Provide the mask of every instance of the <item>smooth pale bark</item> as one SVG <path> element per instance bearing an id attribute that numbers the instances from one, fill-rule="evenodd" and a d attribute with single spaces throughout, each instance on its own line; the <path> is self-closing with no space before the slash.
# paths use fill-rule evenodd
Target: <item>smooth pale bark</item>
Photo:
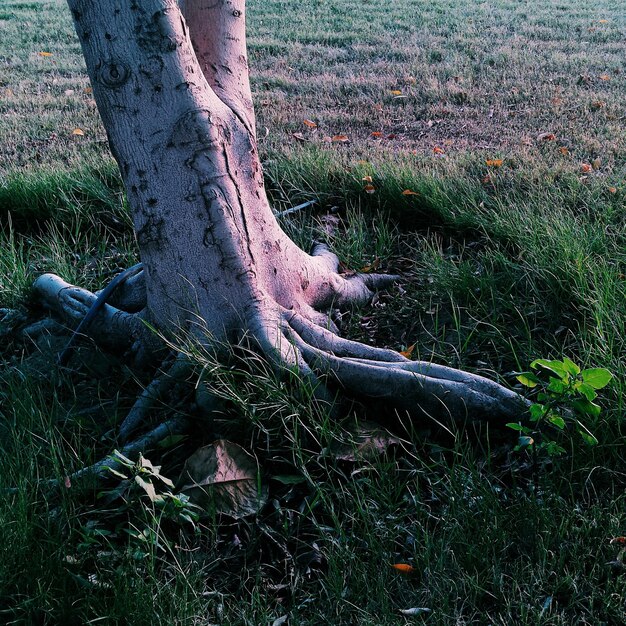
<path id="1" fill-rule="evenodd" d="M 517 394 L 485 378 L 427 363 L 413 362 L 390 350 L 382 350 L 342 339 L 329 330 L 328 309 L 368 298 L 374 289 L 389 282 L 392 277 L 373 275 L 340 276 L 337 257 L 319 244 L 310 256 L 298 248 L 281 229 L 272 212 L 265 193 L 256 142 L 246 54 L 244 0 L 185 0 L 182 9 L 172 0 L 69 0 L 97 104 L 126 188 L 144 270 L 119 299 L 119 306 L 136 312 L 136 319 L 147 320 L 165 333 L 182 329 L 196 333 L 200 340 L 236 340 L 247 334 L 277 367 L 294 369 L 317 385 L 316 371 L 325 373 L 352 392 L 388 399 L 414 414 L 462 421 L 468 418 L 516 420 L 527 405 Z M 53 277 L 41 277 L 34 286 L 51 307 L 70 320 L 81 307 L 79 292 L 49 289 L 59 285 Z M 139 402 L 135 414 L 140 416 L 162 390 L 156 382 Z M 110 319 L 128 319 L 107 308 Z M 135 417 L 125 426 L 129 432 L 137 426 Z"/>

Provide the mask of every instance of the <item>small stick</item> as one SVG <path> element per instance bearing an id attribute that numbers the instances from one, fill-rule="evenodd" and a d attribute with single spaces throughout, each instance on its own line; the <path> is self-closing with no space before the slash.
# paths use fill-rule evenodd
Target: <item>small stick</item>
<path id="1" fill-rule="evenodd" d="M 275 217 L 281 217 L 289 215 L 299 211 L 310 206 L 314 205 L 318 200 L 310 200 L 294 207 L 281 211 L 275 213 Z"/>
<path id="2" fill-rule="evenodd" d="M 65 366 L 69 360 L 74 345 L 78 337 L 88 326 L 97 314 L 107 302 L 111 295 L 120 285 L 131 277 L 139 273 L 143 268 L 143 264 L 139 263 L 130 267 L 114 277 L 112 281 L 99 293 L 88 312 L 73 332 L 65 347 L 58 356 L 57 361 L 58 365 Z"/>

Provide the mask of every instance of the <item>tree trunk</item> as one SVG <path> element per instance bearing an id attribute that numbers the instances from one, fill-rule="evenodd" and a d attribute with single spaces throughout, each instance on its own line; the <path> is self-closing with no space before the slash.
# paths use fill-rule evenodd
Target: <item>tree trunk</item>
<path id="1" fill-rule="evenodd" d="M 278 367 L 294 367 L 314 379 L 314 370 L 328 373 L 346 386 L 374 396 L 393 397 L 400 406 L 428 415 L 446 413 L 458 417 L 516 417 L 526 404 L 516 394 L 487 379 L 427 363 L 412 362 L 392 351 L 373 348 L 342 339 L 329 330 L 328 308 L 368 298 L 374 289 L 394 277 L 371 275 L 340 276 L 337 257 L 319 244 L 310 255 L 299 249 L 280 228 L 267 201 L 257 147 L 246 52 L 244 0 L 186 0 L 181 6 L 173 0 L 69 0 L 98 107 L 125 185 L 144 271 L 145 308 L 137 314 L 165 332 L 182 329 L 223 341 L 235 341 L 246 332 Z M 54 294 L 60 309 L 87 310 L 91 298 L 58 286 Z M 48 293 L 39 278 L 39 291 Z"/>

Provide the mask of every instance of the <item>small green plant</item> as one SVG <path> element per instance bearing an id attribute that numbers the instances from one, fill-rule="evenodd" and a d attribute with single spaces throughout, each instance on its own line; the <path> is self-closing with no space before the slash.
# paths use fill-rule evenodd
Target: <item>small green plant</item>
<path id="1" fill-rule="evenodd" d="M 530 364 L 531 371 L 518 375 L 516 380 L 536 394 L 536 400 L 529 408 L 532 427 L 510 422 L 507 426 L 521 433 L 517 450 L 530 447 L 534 450 L 543 449 L 551 456 L 562 454 L 566 451 L 550 434 L 550 430 L 568 434 L 575 430 L 588 445 L 597 445 L 597 440 L 585 422 L 597 419 L 602 409 L 594 401 L 597 397 L 597 390 L 606 387 L 612 378 L 611 372 L 603 368 L 591 368 L 583 370 L 566 356 L 563 360 L 553 360 L 537 359 Z M 541 442 L 535 443 L 536 434 L 541 434 Z"/>

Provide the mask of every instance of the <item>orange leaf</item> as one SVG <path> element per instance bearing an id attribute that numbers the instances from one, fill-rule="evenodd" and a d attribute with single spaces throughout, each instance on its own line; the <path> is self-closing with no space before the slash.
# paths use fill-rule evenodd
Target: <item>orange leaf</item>
<path id="1" fill-rule="evenodd" d="M 611 77 L 609 75 L 605 74 L 599 76 L 599 79 L 603 81 L 610 81 L 611 79 Z"/>
<path id="2" fill-rule="evenodd" d="M 380 264 L 380 258 L 376 257 L 374 261 L 370 264 L 363 267 L 359 270 L 359 272 L 364 273 L 368 273 L 377 270 Z"/>
<path id="3" fill-rule="evenodd" d="M 80 136 L 84 136 L 85 134 L 83 130 L 79 128 L 75 128 L 72 132 L 72 135 Z"/>
<path id="4" fill-rule="evenodd" d="M 444 154 L 444 150 L 440 147 L 439 146 L 435 146 L 433 149 L 433 152 L 436 154 Z"/>
<path id="5" fill-rule="evenodd" d="M 540 133 L 537 137 L 538 142 L 539 141 L 552 141 L 556 140 L 556 136 L 554 133 L 544 132 L 545 133 Z"/>
<path id="6" fill-rule="evenodd" d="M 43 57 L 49 57 L 53 56 L 53 53 L 44 51 L 40 51 L 42 52 L 38 52 L 39 55 Z"/>
<path id="7" fill-rule="evenodd" d="M 583 173 L 588 173 L 592 171 L 592 165 L 588 163 L 582 163 L 580 166 L 580 171 Z"/>
<path id="8" fill-rule="evenodd" d="M 375 192 L 375 188 L 373 185 L 369 184 L 368 184 L 364 186 L 364 191 L 369 194 L 373 194 Z"/>
<path id="9" fill-rule="evenodd" d="M 486 161 L 486 165 L 489 167 L 494 167 L 498 168 L 502 166 L 504 160 L 500 159 L 489 159 L 487 160 Z"/>
<path id="10" fill-rule="evenodd" d="M 564 156 L 569 154 L 569 151 L 567 147 L 563 146 L 559 147 L 559 152 Z"/>
<path id="11" fill-rule="evenodd" d="M 371 136 L 375 138 L 379 138 L 383 136 L 383 133 L 379 131 L 373 131 L 372 133 L 371 131 Z"/>
<path id="12" fill-rule="evenodd" d="M 304 119 L 306 120 L 303 120 L 303 124 L 308 127 L 312 129 L 317 128 L 317 124 L 314 122 L 308 119 Z"/>
<path id="13" fill-rule="evenodd" d="M 93 91 L 92 87 L 88 86 L 83 89 L 83 92 L 87 94 L 91 94 Z"/>
<path id="14" fill-rule="evenodd" d="M 613 194 L 617 193 L 617 188 L 615 187 L 609 187 L 608 190 L 611 194 Z"/>
<path id="15" fill-rule="evenodd" d="M 416 568 L 408 564 L 404 563 L 395 563 L 397 564 L 392 564 L 392 567 L 398 571 L 403 574 L 408 575 L 412 574 L 416 572 Z"/>
<path id="16" fill-rule="evenodd" d="M 601 24 L 605 24 L 609 23 L 609 20 L 605 19 L 601 19 L 597 22 Z"/>
<path id="17" fill-rule="evenodd" d="M 394 90 L 390 91 L 391 96 L 392 95 L 397 96 L 403 95 L 402 94 L 401 90 Z"/>
<path id="18" fill-rule="evenodd" d="M 331 138 L 333 142 L 337 142 L 344 143 L 349 141 L 349 137 L 346 135 L 335 135 Z"/>
<path id="19" fill-rule="evenodd" d="M 402 191 L 402 195 L 407 196 L 416 196 L 421 195 L 417 192 L 413 191 L 409 189 L 406 189 Z"/>
<path id="20" fill-rule="evenodd" d="M 374 182 L 373 181 L 372 176 L 368 175 L 367 175 L 363 177 L 362 180 L 363 181 L 370 183 Z"/>
<path id="21" fill-rule="evenodd" d="M 413 344 L 410 346 L 405 350 L 400 352 L 401 355 L 408 359 L 411 358 L 413 352 L 416 344 Z"/>

